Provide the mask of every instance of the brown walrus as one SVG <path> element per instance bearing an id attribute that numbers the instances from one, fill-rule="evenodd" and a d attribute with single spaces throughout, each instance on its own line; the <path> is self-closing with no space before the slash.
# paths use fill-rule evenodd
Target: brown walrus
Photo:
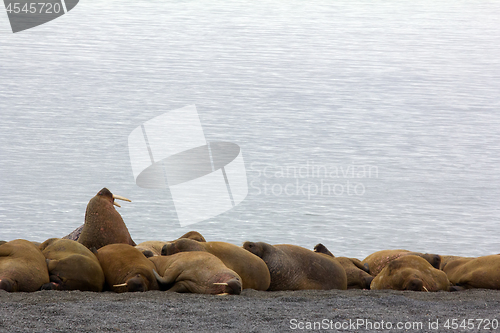
<path id="1" fill-rule="evenodd" d="M 92 291 L 99 292 L 103 290 L 105 280 L 103 271 L 99 262 L 95 255 L 87 248 L 83 245 L 75 241 L 67 239 L 51 238 L 40 245 L 40 249 L 46 259 L 51 283 L 43 285 L 42 289 L 69 290 Z"/>
<path id="2" fill-rule="evenodd" d="M 126 226 L 121 216 L 116 210 L 113 205 L 119 205 L 113 201 L 116 199 L 131 201 L 121 196 L 113 195 L 107 188 L 103 188 L 88 203 L 85 216 L 85 224 L 77 241 L 90 249 L 94 247 L 97 249 L 109 244 L 120 243 L 128 244 L 134 246 L 136 245 L 132 239 Z"/>
<path id="3" fill-rule="evenodd" d="M 183 252 L 167 256 L 157 256 L 149 258 L 154 264 L 158 272 L 157 277 L 160 287 L 165 290 L 177 292 L 185 292 L 207 294 L 240 294 L 242 289 L 242 282 L 240 276 L 232 270 L 226 267 L 220 259 L 207 252 L 195 251 L 193 252 Z"/>
<path id="4" fill-rule="evenodd" d="M 445 255 L 441 255 L 441 259 L 440 268 L 438 269 L 444 270 L 444 266 L 445 267 L 450 263 L 456 260 L 463 259 L 473 259 L 476 257 L 467 257 L 459 256 Z"/>
<path id="5" fill-rule="evenodd" d="M 164 246 L 162 251 L 162 255 L 172 255 L 180 252 L 197 251 L 204 251 L 216 256 L 230 269 L 234 271 L 241 277 L 244 289 L 268 290 L 271 280 L 270 274 L 266 264 L 262 259 L 255 255 L 236 245 L 224 242 L 198 242 L 191 239 L 182 238 L 169 243 Z"/>
<path id="6" fill-rule="evenodd" d="M 139 250 L 147 257 L 160 256 L 162 251 L 163 246 L 167 244 L 168 242 L 154 240 L 152 241 L 148 241 L 142 242 L 136 245 L 135 248 Z"/>
<path id="7" fill-rule="evenodd" d="M 81 232 L 84 226 L 84 224 L 82 224 L 82 225 L 78 227 L 69 234 L 61 238 L 64 239 L 68 239 L 76 241 L 78 241 L 79 238 L 81 234 Z"/>
<path id="8" fill-rule="evenodd" d="M 474 258 L 462 258 L 453 260 L 443 267 L 443 270 L 447 275 L 451 283 L 456 286 L 458 290 L 463 289 L 479 288 L 490 289 L 500 289 L 500 255 L 490 255 Z"/>
<path id="9" fill-rule="evenodd" d="M 314 247 L 314 252 L 323 253 L 330 256 L 334 257 L 341 264 L 344 269 L 346 273 L 347 279 L 347 289 L 370 289 L 370 285 L 372 280 L 373 280 L 373 276 L 368 273 L 368 269 L 364 266 L 362 264 L 360 260 L 355 258 L 339 257 L 335 257 L 324 245 L 320 243 Z"/>
<path id="10" fill-rule="evenodd" d="M 300 246 L 284 244 L 276 245 L 272 245 L 262 242 L 244 242 L 243 248 L 263 259 L 268 267 L 271 276 L 270 291 L 285 290 L 324 289 L 339 289 L 343 290 L 347 289 L 347 279 L 345 271 L 338 261 L 330 256 L 322 253 L 316 253 Z"/>
<path id="11" fill-rule="evenodd" d="M 206 242 L 205 238 L 198 232 L 196 231 L 190 231 L 178 238 L 179 239 L 191 239 L 200 242 Z"/>
<path id="12" fill-rule="evenodd" d="M 440 290 L 449 291 L 451 284 L 444 272 L 435 268 L 426 260 L 420 256 L 410 255 L 406 255 L 390 261 L 373 280 L 370 289 L 374 290 L 385 289 L 402 290 L 425 291 L 438 291 Z"/>
<path id="13" fill-rule="evenodd" d="M 49 283 L 49 276 L 45 259 L 42 253 L 36 245 L 29 241 L 21 239 L 17 239 L 0 245 L 0 288 L 9 292 L 33 292 L 39 290 L 45 283 Z"/>
<path id="14" fill-rule="evenodd" d="M 434 268 L 439 269 L 441 261 L 441 257 L 437 254 L 433 254 L 413 252 L 407 250 L 397 249 L 395 250 L 383 250 L 375 252 L 366 257 L 361 263 L 364 265 L 368 265 L 369 269 L 369 273 L 374 276 L 378 275 L 387 264 L 389 262 L 400 257 L 408 255 L 414 255 L 419 256 L 423 258 L 429 262 Z"/>
<path id="15" fill-rule="evenodd" d="M 117 292 L 123 292 L 127 291 L 131 292 L 138 291 L 159 290 L 156 278 L 153 272 L 155 268 L 154 264 L 143 255 L 141 251 L 130 245 L 126 244 L 109 244 L 99 249 L 96 254 L 105 276 L 106 285 L 108 289 Z"/>
<path id="16" fill-rule="evenodd" d="M 160 256 L 162 251 L 163 246 L 171 242 L 159 241 L 146 241 L 134 246 L 138 249 L 148 258 L 154 256 Z M 177 240 L 182 239 L 189 239 L 194 240 L 198 242 L 206 242 L 205 238 L 198 232 L 194 231 L 190 231 L 177 239 Z"/>

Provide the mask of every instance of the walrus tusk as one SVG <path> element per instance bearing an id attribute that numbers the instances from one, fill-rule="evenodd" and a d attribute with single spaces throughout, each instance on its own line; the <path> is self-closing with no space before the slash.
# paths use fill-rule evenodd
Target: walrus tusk
<path id="1" fill-rule="evenodd" d="M 122 206 L 118 204 L 119 203 L 113 202 L 113 205 L 120 207 Z"/>
<path id="2" fill-rule="evenodd" d="M 122 287 L 127 286 L 127 283 L 125 283 L 121 284 L 113 285 L 113 287 Z"/>
<path id="3" fill-rule="evenodd" d="M 218 294 L 215 295 L 219 296 L 225 296 L 230 294 L 228 293 L 222 293 Z"/>
<path id="4" fill-rule="evenodd" d="M 429 292 L 427 288 L 424 286 L 423 285 L 423 289 L 427 292 Z"/>
<path id="5" fill-rule="evenodd" d="M 212 283 L 215 285 L 221 285 L 228 286 L 228 283 Z"/>
<path id="6" fill-rule="evenodd" d="M 131 202 L 131 200 L 127 198 L 117 195 L 113 194 L 113 198 L 116 199 L 122 200 L 125 201 Z"/>

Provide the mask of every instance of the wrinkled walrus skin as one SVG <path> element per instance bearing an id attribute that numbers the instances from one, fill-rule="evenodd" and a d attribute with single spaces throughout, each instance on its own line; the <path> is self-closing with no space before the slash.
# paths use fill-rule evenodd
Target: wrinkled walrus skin
<path id="1" fill-rule="evenodd" d="M 300 246 L 285 244 L 273 245 L 262 242 L 244 242 L 243 248 L 263 259 L 268 267 L 271 277 L 270 291 L 289 290 L 324 289 L 322 290 L 334 289 L 347 290 L 347 278 L 345 270 L 336 259 L 328 255 L 321 253 L 316 253 Z"/>

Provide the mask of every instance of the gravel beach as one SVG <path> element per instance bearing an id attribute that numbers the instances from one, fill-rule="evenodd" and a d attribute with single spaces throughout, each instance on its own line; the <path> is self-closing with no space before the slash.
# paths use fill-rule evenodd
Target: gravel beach
<path id="1" fill-rule="evenodd" d="M 239 296 L 217 296 L 153 291 L 141 293 L 120 293 L 105 292 L 99 293 L 72 291 L 42 291 L 31 293 L 8 293 L 0 290 L 0 332 L 276 332 L 299 331 L 380 332 L 489 332 L 500 331 L 500 291 L 477 289 L 458 292 L 439 292 L 433 293 L 389 290 L 373 291 L 368 290 L 326 291 L 307 290 L 303 291 L 269 292 L 245 290 Z"/>

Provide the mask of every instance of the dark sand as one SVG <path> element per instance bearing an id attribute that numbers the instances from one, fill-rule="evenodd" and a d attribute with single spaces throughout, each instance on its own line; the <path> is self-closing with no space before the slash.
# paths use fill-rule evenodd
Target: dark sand
<path id="1" fill-rule="evenodd" d="M 489 328 L 495 328 L 500 320 L 500 291 L 479 289 L 459 292 L 441 292 L 433 293 L 404 291 L 372 291 L 364 290 L 330 291 L 262 292 L 246 289 L 240 296 L 221 296 L 186 294 L 154 291 L 142 293 L 126 293 L 118 294 L 110 292 L 97 293 L 83 292 L 42 291 L 31 293 L 9 293 L 0 290 L 0 332 L 214 332 L 270 332 L 303 331 L 315 322 L 323 325 L 322 331 L 365 332 L 496 332 L 500 332 L 500 328 L 486 330 L 484 321 L 479 329 L 479 319 L 496 320 L 489 323 Z M 459 326 L 463 319 L 472 319 L 470 328 L 446 329 L 444 325 L 448 319 L 451 325 L 454 318 Z M 400 329 L 396 326 L 398 322 L 408 325 L 422 325 Z M 429 329 L 429 324 L 438 321 L 439 326 L 435 329 Z M 393 329 L 387 329 L 391 323 Z M 341 329 L 336 330 L 335 325 Z"/>

